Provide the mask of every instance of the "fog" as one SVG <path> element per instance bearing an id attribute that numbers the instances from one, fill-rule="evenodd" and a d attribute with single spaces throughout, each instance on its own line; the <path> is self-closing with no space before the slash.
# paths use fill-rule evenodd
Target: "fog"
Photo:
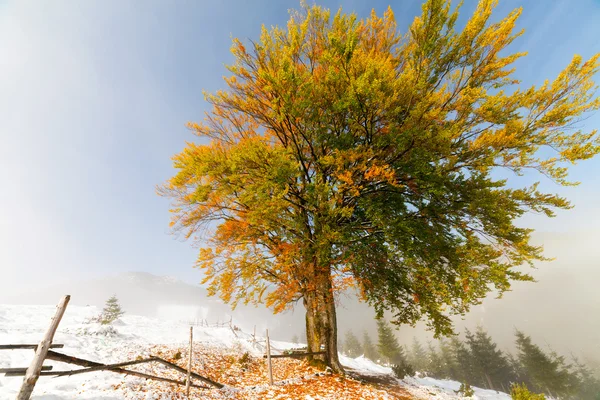
<path id="1" fill-rule="evenodd" d="M 514 329 L 521 330 L 532 336 L 535 342 L 544 347 L 548 346 L 567 357 L 573 354 L 591 361 L 600 359 L 600 342 L 597 337 L 600 330 L 600 297 L 597 290 L 599 274 L 596 261 L 600 253 L 594 232 L 579 235 L 557 234 L 535 234 L 535 241 L 545 245 L 547 256 L 557 258 L 553 261 L 539 264 L 537 268 L 529 271 L 536 279 L 537 283 L 523 282 L 515 283 L 512 290 L 499 299 L 492 294 L 465 316 L 454 318 L 457 332 L 483 326 L 504 350 L 513 350 Z M 304 309 L 301 303 L 286 313 L 274 315 L 264 307 L 240 306 L 234 310 L 214 297 L 208 297 L 204 288 L 197 284 L 187 283 L 172 277 L 158 276 L 144 272 L 132 272 L 95 279 L 65 282 L 59 284 L 23 289 L 5 289 L 0 292 L 0 303 L 19 304 L 53 304 L 64 294 L 72 294 L 71 304 L 102 306 L 109 296 L 116 294 L 127 313 L 197 323 L 201 320 L 214 323 L 230 321 L 244 330 L 262 332 L 269 327 L 273 337 L 289 341 L 294 335 L 303 336 Z M 346 293 L 339 298 L 338 315 L 340 338 L 349 330 L 360 336 L 365 329 L 375 338 L 376 334 L 373 310 L 350 293 Z M 400 342 L 409 345 L 414 336 L 425 342 L 432 340 L 432 334 L 426 330 L 423 322 L 414 327 L 400 326 L 397 332 Z"/>
<path id="2" fill-rule="evenodd" d="M 533 340 L 544 348 L 550 347 L 559 353 L 568 356 L 572 353 L 582 357 L 600 359 L 600 294 L 597 288 L 600 274 L 597 267 L 600 251 L 597 241 L 598 236 L 595 231 L 575 235 L 552 233 L 534 235 L 535 242 L 544 243 L 545 253 L 548 257 L 555 257 L 554 261 L 537 264 L 537 268 L 529 271 L 538 282 L 519 282 L 514 284 L 512 291 L 505 293 L 502 299 L 497 299 L 492 296 L 485 299 L 481 305 L 473 308 L 465 318 L 455 318 L 457 330 L 461 332 L 465 328 L 474 329 L 479 325 L 487 330 L 503 349 L 512 350 L 515 329 L 519 329 L 532 336 Z M 401 328 L 399 332 L 402 338 L 406 339 L 413 335 L 424 337 L 424 329 Z"/>

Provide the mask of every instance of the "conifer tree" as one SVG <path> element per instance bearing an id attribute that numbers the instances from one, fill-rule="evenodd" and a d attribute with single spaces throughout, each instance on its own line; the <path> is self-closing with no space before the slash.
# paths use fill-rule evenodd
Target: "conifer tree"
<path id="1" fill-rule="evenodd" d="M 407 349 L 403 346 L 400 347 L 400 352 L 396 358 L 395 362 L 392 366 L 392 370 L 397 378 L 403 379 L 407 376 L 414 376 L 415 372 L 414 368 L 408 360 L 407 353 Z"/>
<path id="2" fill-rule="evenodd" d="M 421 344 L 416 337 L 413 337 L 412 345 L 411 346 L 411 350 L 409 354 L 409 359 L 411 363 L 414 367 L 416 371 L 420 372 L 427 373 L 428 357 L 427 352 Z"/>
<path id="3" fill-rule="evenodd" d="M 462 367 L 458 363 L 456 352 L 454 350 L 450 341 L 441 339 L 439 345 L 440 351 L 439 353 L 441 361 L 442 372 L 442 376 L 447 379 L 450 379 L 462 382 L 466 382 L 460 378 L 462 378 Z"/>
<path id="4" fill-rule="evenodd" d="M 432 342 L 428 342 L 428 353 L 427 362 L 428 360 L 427 369 L 429 375 L 435 378 L 440 378 L 440 379 L 444 377 L 444 363 L 440 353 Z"/>
<path id="5" fill-rule="evenodd" d="M 365 357 L 373 361 L 375 361 L 379 358 L 379 354 L 377 348 L 373 342 L 372 341 L 370 336 L 366 330 L 363 333 L 363 353 Z"/>
<path id="6" fill-rule="evenodd" d="M 552 354 L 548 355 L 538 346 L 532 342 L 530 337 L 519 331 L 516 331 L 516 342 L 518 350 L 518 356 L 520 363 L 526 371 L 534 390 L 547 393 L 551 396 L 558 396 L 568 398 L 576 392 L 578 387 L 577 377 L 569 371 L 569 366 L 565 363 L 563 358 Z"/>
<path id="7" fill-rule="evenodd" d="M 491 389 L 499 390 L 502 385 L 507 386 L 517 378 L 512 373 L 512 369 L 506 357 L 502 351 L 498 349 L 496 344 L 482 327 L 478 327 L 474 334 L 466 329 L 466 341 L 470 349 L 474 366 L 477 368 L 478 381 L 477 385 Z"/>
<path id="8" fill-rule="evenodd" d="M 457 364 L 460 366 L 459 371 L 459 376 L 455 379 L 460 382 L 468 383 L 471 385 L 477 386 L 475 383 L 475 378 L 476 374 L 472 354 L 466 345 L 462 342 L 458 336 L 455 336 L 450 339 L 450 344 Z"/>
<path id="9" fill-rule="evenodd" d="M 533 387 L 533 385 L 527 374 L 527 371 L 521 363 L 518 356 L 510 353 L 507 356 L 507 360 L 511 368 L 511 372 L 515 379 L 514 383 L 523 384 L 529 387 Z"/>
<path id="10" fill-rule="evenodd" d="M 579 386 L 576 394 L 574 397 L 579 400 L 600 400 L 600 379 L 594 375 L 593 371 L 587 366 L 582 363 L 576 358 L 574 356 L 574 362 L 575 372 L 579 381 Z"/>
<path id="11" fill-rule="evenodd" d="M 362 353 L 362 346 L 360 342 L 356 336 L 355 336 L 351 330 L 347 330 L 345 337 L 345 344 L 344 348 L 347 355 L 354 358 L 360 356 Z"/>
<path id="12" fill-rule="evenodd" d="M 106 325 L 111 324 L 121 316 L 124 315 L 124 311 L 122 310 L 117 298 L 115 294 L 106 301 L 105 305 L 99 318 L 101 324 Z"/>
<path id="13" fill-rule="evenodd" d="M 377 319 L 378 337 L 378 349 L 381 356 L 387 363 L 394 364 L 402 360 L 405 356 L 402 349 L 399 344 L 392 328 L 382 319 Z"/>

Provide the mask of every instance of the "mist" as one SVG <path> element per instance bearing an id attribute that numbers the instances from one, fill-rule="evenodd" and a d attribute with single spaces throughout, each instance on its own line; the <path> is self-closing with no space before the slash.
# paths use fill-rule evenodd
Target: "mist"
<path id="1" fill-rule="evenodd" d="M 596 235 L 591 231 L 585 234 L 549 233 L 534 234 L 535 244 L 545 244 L 545 254 L 556 260 L 538 264 L 536 269 L 528 269 L 538 282 L 518 282 L 500 300 L 492 294 L 463 317 L 453 317 L 457 334 L 463 333 L 465 328 L 473 330 L 480 326 L 489 332 L 502 350 L 513 351 L 515 328 L 524 331 L 543 347 L 549 347 L 567 357 L 574 355 L 591 361 L 600 360 L 600 343 L 597 336 L 600 331 L 600 297 L 596 289 L 600 274 L 597 265 L 600 249 L 596 244 Z M 275 315 L 263 306 L 239 306 L 234 310 L 216 297 L 210 297 L 200 284 L 165 276 L 159 276 L 144 272 L 130 272 L 81 281 L 67 281 L 51 285 L 40 285 L 26 290 L 6 288 L 0 292 L 0 303 L 13 304 L 52 304 L 65 294 L 72 294 L 72 304 L 102 307 L 109 296 L 116 294 L 127 313 L 197 323 L 202 320 L 212 323 L 222 323 L 231 320 L 233 324 L 248 332 L 270 330 L 273 336 L 281 340 L 290 340 L 294 335 L 304 337 L 304 308 L 300 302 L 293 309 Z M 365 330 L 376 339 L 375 312 L 367 304 L 360 302 L 352 292 L 340 294 L 338 308 L 339 338 L 349 330 L 360 336 Z M 433 340 L 432 332 L 427 330 L 425 322 L 420 322 L 415 328 L 405 325 L 397 327 L 397 335 L 401 343 L 409 346 L 414 336 L 424 343 Z"/>

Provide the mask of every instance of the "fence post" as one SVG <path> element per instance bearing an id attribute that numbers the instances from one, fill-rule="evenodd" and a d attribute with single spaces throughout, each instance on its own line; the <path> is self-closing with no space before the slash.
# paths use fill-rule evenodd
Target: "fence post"
<path id="1" fill-rule="evenodd" d="M 28 368 L 19 392 L 17 396 L 17 400 L 29 400 L 41 371 L 43 362 L 44 362 L 58 326 L 63 316 L 71 296 L 67 295 L 62 298 L 57 307 L 55 315 L 52 319 L 49 327 L 44 337 L 37 347 L 34 358 Z"/>
<path id="2" fill-rule="evenodd" d="M 270 342 L 269 338 L 268 329 L 266 331 L 266 340 L 267 360 L 267 364 L 268 368 L 269 378 L 270 385 L 274 385 L 273 384 L 272 365 L 270 347 Z"/>
<path id="3" fill-rule="evenodd" d="M 234 336 L 239 337 L 234 328 L 234 326 L 232 322 L 232 316 L 230 317 L 229 326 L 231 330 L 234 335 Z"/>
<path id="4" fill-rule="evenodd" d="M 186 389 L 186 395 L 189 399 L 190 392 L 191 376 L 192 361 L 193 343 L 193 326 L 190 326 L 190 342 L 189 347 L 188 368 L 187 372 Z"/>

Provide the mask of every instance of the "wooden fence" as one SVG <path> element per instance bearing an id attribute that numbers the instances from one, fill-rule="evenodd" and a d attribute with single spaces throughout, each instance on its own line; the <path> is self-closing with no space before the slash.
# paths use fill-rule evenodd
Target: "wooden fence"
<path id="1" fill-rule="evenodd" d="M 64 349 L 64 344 L 53 343 L 54 336 L 67 307 L 71 296 L 63 296 L 59 303 L 55 314 L 45 335 L 39 344 L 0 344 L 0 350 L 35 350 L 35 355 L 29 367 L 19 367 L 1 368 L 0 372 L 9 377 L 25 376 L 16 400 L 29 400 L 37 382 L 40 376 L 52 376 L 59 377 L 70 376 L 93 372 L 104 371 L 122 374 L 184 386 L 188 397 L 190 387 L 202 389 L 223 388 L 224 385 L 196 373 L 191 370 L 193 335 L 193 326 L 190 326 L 190 344 L 188 364 L 187 369 L 159 357 L 153 356 L 143 359 L 139 359 L 110 364 L 101 363 L 57 352 L 53 349 Z M 265 342 L 265 348 L 269 383 L 273 385 L 273 365 L 271 359 L 280 358 L 301 358 L 309 356 L 325 354 L 325 351 L 313 352 L 294 352 L 286 353 L 282 350 L 275 349 L 283 354 L 271 354 L 272 347 L 267 329 Z M 124 368 L 147 363 L 158 363 L 186 375 L 186 380 L 179 380 L 157 376 Z M 46 359 L 79 366 L 85 368 L 70 370 L 54 371 L 52 366 L 42 365 Z M 205 327 L 229 327 L 236 336 L 239 330 L 230 320 L 224 323 L 210 324 L 205 320 L 197 320 L 193 325 Z M 252 336 L 252 343 L 257 344 L 256 327 Z M 192 379 L 202 382 L 204 385 L 193 384 Z"/>
<path id="2" fill-rule="evenodd" d="M 10 344 L 0 345 L 0 350 L 35 350 L 35 355 L 29 367 L 1 368 L 0 372 L 8 376 L 24 376 L 23 382 L 17 396 L 17 400 L 29 400 L 37 382 L 40 376 L 53 376 L 57 377 L 68 376 L 100 371 L 105 371 L 127 375 L 179 385 L 186 386 L 186 392 L 189 397 L 189 387 L 204 389 L 216 388 L 221 389 L 224 385 L 191 371 L 191 352 L 187 370 L 177 365 L 159 357 L 153 356 L 139 360 L 133 360 L 112 364 L 106 364 L 80 358 L 57 352 L 51 349 L 64 348 L 63 344 L 52 343 L 55 333 L 67 307 L 70 297 L 68 295 L 63 297 L 59 303 L 55 314 L 45 335 L 39 344 Z M 159 363 L 171 369 L 187 375 L 187 379 L 182 381 L 148 374 L 123 368 L 135 365 L 139 365 L 145 363 Z M 52 366 L 43 366 L 44 360 L 52 360 L 74 365 L 86 367 L 82 369 L 59 371 L 54 371 Z M 192 384 L 192 379 L 202 382 L 207 385 Z M 192 344 L 192 337 L 190 331 L 190 348 Z"/>

